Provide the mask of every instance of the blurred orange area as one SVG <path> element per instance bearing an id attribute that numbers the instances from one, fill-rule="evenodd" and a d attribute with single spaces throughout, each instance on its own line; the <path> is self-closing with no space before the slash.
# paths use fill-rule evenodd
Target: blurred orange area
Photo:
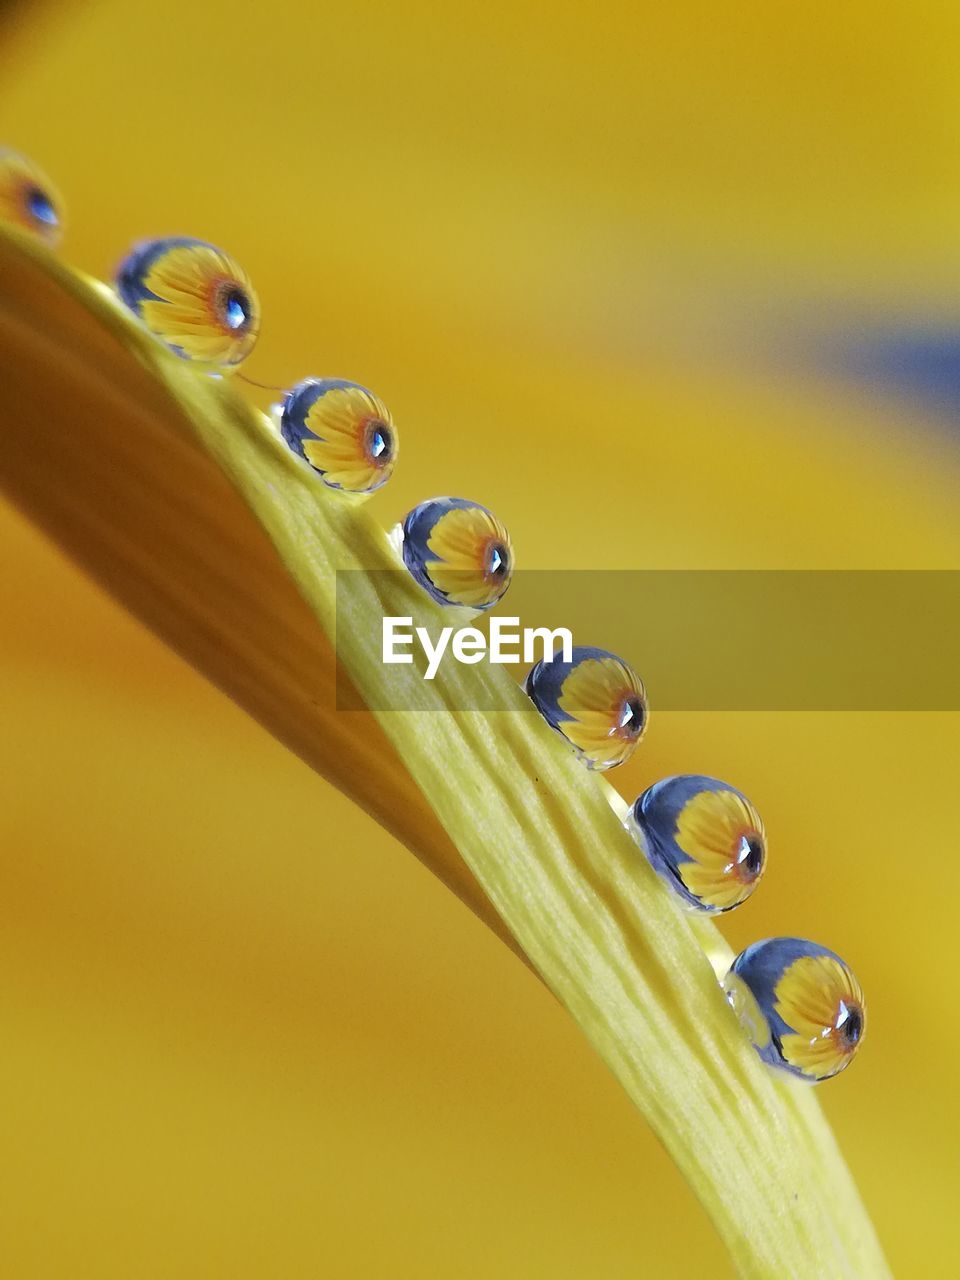
<path id="1" fill-rule="evenodd" d="M 475 12 L 425 3 L 166 4 L 159 10 L 100 0 L 85 5 L 14 9 L 0 53 L 0 138 L 42 164 L 69 202 L 64 257 L 103 278 L 139 237 L 190 233 L 224 245 L 248 269 L 263 302 L 263 335 L 248 372 L 270 384 L 318 373 L 359 379 L 385 399 L 403 435 L 399 470 L 373 507 L 389 525 L 420 499 L 451 492 L 485 502 L 505 520 L 522 567 L 960 567 L 960 452 L 948 426 L 907 399 L 763 368 L 739 337 L 762 332 L 762 315 L 843 297 L 863 315 L 950 314 L 960 278 L 956 52 L 960 10 L 814 4 L 800 8 L 492 3 Z M 8 506 L 0 509 L 4 625 L 0 630 L 0 1007 L 2 1011 L 0 1228 L 6 1273 L 17 1280 L 292 1276 L 577 1278 L 728 1276 L 730 1266 L 692 1195 L 567 1017 L 530 973 L 388 835 L 271 740 L 90 585 Z M 953 1072 L 960 1036 L 949 1015 L 958 870 L 953 802 L 960 716 L 952 714 L 659 714 L 653 687 L 651 731 L 634 760 L 611 778 L 627 797 L 670 772 L 713 773 L 744 789 L 764 815 L 772 852 L 762 890 L 722 927 L 735 948 L 772 933 L 807 935 L 842 952 L 864 983 L 870 1008 L 870 1035 L 855 1066 L 821 1093 L 898 1275 L 955 1276 L 958 1108 Z"/>

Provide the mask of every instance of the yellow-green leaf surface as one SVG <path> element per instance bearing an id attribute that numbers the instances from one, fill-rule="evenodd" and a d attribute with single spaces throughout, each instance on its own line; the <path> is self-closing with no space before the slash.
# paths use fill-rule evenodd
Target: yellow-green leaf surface
<path id="1" fill-rule="evenodd" d="M 149 339 L 101 286 L 80 277 L 13 234 L 0 239 L 0 362 L 12 431 L 0 451 L 0 478 L 18 500 L 125 602 L 302 756 L 373 812 L 526 957 L 570 1012 L 663 1141 L 722 1234 L 743 1276 L 878 1277 L 888 1274 L 878 1243 L 812 1091 L 762 1068 L 727 1007 L 705 950 L 720 968 L 727 953 L 712 925 L 690 925 L 639 856 L 603 786 L 549 733 L 501 671 L 451 666 L 426 687 L 413 667 L 384 670 L 374 639 L 381 614 L 407 614 L 430 626 L 439 612 L 404 575 L 346 575 L 337 608 L 336 571 L 396 567 L 387 536 L 366 509 L 328 491 L 287 451 L 267 419 L 232 386 L 199 375 Z M 401 680 L 417 681 L 419 712 L 337 713 L 333 708 L 334 658 L 320 632 L 343 628 L 356 640 L 341 647 L 349 677 L 370 706 L 382 705 Z M 484 680 L 511 711 L 469 711 Z"/>

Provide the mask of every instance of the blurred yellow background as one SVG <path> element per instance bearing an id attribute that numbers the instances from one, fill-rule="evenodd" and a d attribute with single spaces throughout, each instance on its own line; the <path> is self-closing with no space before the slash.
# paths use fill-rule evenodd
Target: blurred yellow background
<path id="1" fill-rule="evenodd" d="M 260 290 L 265 324 L 250 376 L 283 384 L 312 372 L 362 379 L 390 404 L 404 437 L 398 474 L 373 507 L 389 524 L 421 498 L 452 491 L 489 503 L 508 524 L 524 567 L 960 567 L 956 425 L 917 398 L 814 374 L 788 344 L 813 323 L 953 324 L 959 273 L 957 10 L 944 5 L 765 6 L 490 3 L 479 12 L 426 3 L 165 4 L 160 10 L 100 0 L 70 7 L 15 8 L 0 32 L 0 137 L 46 167 L 69 201 L 65 258 L 104 277 L 135 238 L 187 232 L 221 243 L 243 262 Z M 389 836 L 283 750 L 88 583 L 9 507 L 0 507 L 0 667 L 1 1239 L 9 1277 L 518 1277 L 729 1276 L 729 1264 L 694 1198 L 570 1021 L 530 974 Z M 628 797 L 668 772 L 712 772 L 746 789 L 766 818 L 773 858 L 762 892 L 722 927 L 735 948 L 772 933 L 799 933 L 836 947 L 856 969 L 870 998 L 870 1037 L 853 1070 L 820 1092 L 898 1275 L 934 1280 L 958 1274 L 958 1028 L 953 1019 L 957 714 L 656 714 L 644 749 L 613 779 Z"/>

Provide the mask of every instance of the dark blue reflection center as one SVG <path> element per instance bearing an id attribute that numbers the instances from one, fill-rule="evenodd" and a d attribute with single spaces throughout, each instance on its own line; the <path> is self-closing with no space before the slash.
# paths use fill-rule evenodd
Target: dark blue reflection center
<path id="1" fill-rule="evenodd" d="M 26 198 L 27 208 L 34 219 L 48 226 L 55 227 L 59 224 L 59 218 L 52 202 L 43 190 L 39 188 L 31 188 L 28 192 Z"/>
<path id="2" fill-rule="evenodd" d="M 231 330 L 238 330 L 248 323 L 249 317 L 249 302 L 243 291 L 236 289 L 226 295 L 223 306 L 225 323 Z"/>

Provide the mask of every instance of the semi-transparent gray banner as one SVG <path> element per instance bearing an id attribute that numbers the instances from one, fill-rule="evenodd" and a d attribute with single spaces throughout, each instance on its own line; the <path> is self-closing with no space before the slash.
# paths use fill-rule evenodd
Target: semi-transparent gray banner
<path id="1" fill-rule="evenodd" d="M 507 594 L 492 614 L 467 617 L 462 610 L 447 610 L 437 626 L 475 627 L 488 637 L 491 617 L 517 618 L 519 662 L 503 667 L 519 683 L 531 664 L 522 660 L 524 628 L 569 629 L 574 644 L 603 647 L 625 658 L 644 679 L 653 710 L 762 710 L 879 711 L 960 709 L 960 571 L 540 571 L 517 571 Z M 405 570 L 338 573 L 338 618 L 351 618 L 350 627 L 338 625 L 337 642 L 341 666 L 350 666 L 347 650 L 361 646 L 382 656 L 386 647 L 414 658 L 411 664 L 386 665 L 374 701 L 377 709 L 413 709 L 428 705 L 410 679 L 412 671 L 424 680 L 432 664 L 435 680 L 457 661 L 452 633 L 440 658 L 436 656 L 437 637 L 432 635 L 426 649 L 402 622 L 385 628 L 379 619 L 371 635 L 358 635 L 351 601 L 374 593 L 403 619 L 403 600 L 409 600 Z M 486 679 L 461 681 L 459 687 L 471 710 L 502 708 Z M 356 709 L 359 700 L 348 680 L 339 680 L 338 709 Z M 475 636 L 460 644 L 462 652 L 478 652 Z"/>

